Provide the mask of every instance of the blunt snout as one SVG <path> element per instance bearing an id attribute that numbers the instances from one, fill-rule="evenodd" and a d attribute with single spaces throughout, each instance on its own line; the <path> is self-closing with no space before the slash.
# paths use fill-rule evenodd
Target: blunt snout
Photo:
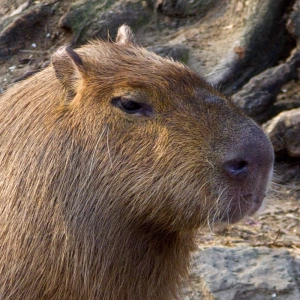
<path id="1" fill-rule="evenodd" d="M 260 128 L 255 126 L 243 132 L 242 130 L 230 139 L 230 147 L 224 146 L 221 167 L 222 173 L 220 187 L 221 187 L 226 214 L 222 214 L 219 219 L 223 222 L 227 222 L 234 223 L 240 220 L 244 217 L 253 215 L 261 207 L 266 195 L 273 169 L 274 155 L 273 147 L 267 137 Z"/>

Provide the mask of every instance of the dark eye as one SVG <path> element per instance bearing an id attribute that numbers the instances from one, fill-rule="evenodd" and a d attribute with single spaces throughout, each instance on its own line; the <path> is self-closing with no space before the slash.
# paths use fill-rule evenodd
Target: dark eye
<path id="1" fill-rule="evenodd" d="M 120 104 L 120 108 L 122 108 L 125 112 L 130 113 L 135 113 L 137 112 L 142 108 L 140 104 L 139 103 L 134 101 L 129 100 L 127 101 L 121 101 Z"/>
<path id="2" fill-rule="evenodd" d="M 141 115 L 148 116 L 152 115 L 153 111 L 151 106 L 145 103 L 142 103 L 131 100 L 124 98 L 120 97 L 116 97 L 111 100 L 112 105 L 116 106 L 117 107 L 123 111 L 129 114 L 136 115 Z"/>

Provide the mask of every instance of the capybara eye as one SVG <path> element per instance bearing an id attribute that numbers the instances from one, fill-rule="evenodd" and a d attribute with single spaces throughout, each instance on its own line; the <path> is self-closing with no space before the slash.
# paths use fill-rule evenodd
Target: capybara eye
<path id="1" fill-rule="evenodd" d="M 151 106 L 145 103 L 142 103 L 131 100 L 124 98 L 120 97 L 116 97 L 111 100 L 112 105 L 117 107 L 123 111 L 129 114 L 138 115 L 148 116 L 152 115 L 153 111 Z"/>
<path id="2" fill-rule="evenodd" d="M 130 100 L 128 101 L 120 102 L 121 106 L 121 108 L 125 111 L 129 113 L 134 113 L 140 110 L 141 108 L 140 104 L 136 102 Z"/>

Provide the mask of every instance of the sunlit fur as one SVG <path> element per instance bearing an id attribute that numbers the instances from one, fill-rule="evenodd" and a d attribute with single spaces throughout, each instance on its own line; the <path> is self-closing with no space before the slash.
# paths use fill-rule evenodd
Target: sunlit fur
<path id="1" fill-rule="evenodd" d="M 0 299 L 11 300 L 47 299 L 156 300 L 180 299 L 180 285 L 188 272 L 190 253 L 194 247 L 195 230 L 201 226 L 213 226 L 221 220 L 231 222 L 230 217 L 235 214 L 240 218 L 249 210 L 243 196 L 249 193 L 264 194 L 271 167 L 270 162 L 245 182 L 230 180 L 223 174 L 221 164 L 225 156 L 256 136 L 257 148 L 271 147 L 259 128 L 201 78 L 181 64 L 161 58 L 126 41 L 126 36 L 120 44 L 97 41 L 76 51 L 84 64 L 61 48 L 53 57 L 53 65 L 27 80 L 16 85 L 0 98 L 0 242 Z M 153 116 L 137 116 L 127 114 L 111 104 L 111 99 L 116 96 L 127 97 L 153 106 Z"/>

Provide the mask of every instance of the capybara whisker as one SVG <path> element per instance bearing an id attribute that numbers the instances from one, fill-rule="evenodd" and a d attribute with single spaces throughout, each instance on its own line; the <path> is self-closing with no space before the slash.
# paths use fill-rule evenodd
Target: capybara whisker
<path id="1" fill-rule="evenodd" d="M 107 128 L 106 133 L 107 131 L 106 137 L 107 149 L 110 162 L 112 170 L 113 168 L 113 164 L 110 151 L 109 142 L 109 128 Z"/>
<path id="2" fill-rule="evenodd" d="M 90 173 L 91 175 L 93 171 L 95 166 L 95 161 L 94 163 L 95 156 L 97 149 L 98 146 L 102 138 L 105 131 L 107 131 L 107 130 L 106 126 L 100 135 L 96 143 L 95 148 L 92 154 L 90 165 Z M 108 137 L 107 138 L 107 145 L 108 147 Z M 108 148 L 108 154 L 109 152 L 109 147 L 106 148 Z M 108 133 L 106 134 L 108 135 Z"/>

